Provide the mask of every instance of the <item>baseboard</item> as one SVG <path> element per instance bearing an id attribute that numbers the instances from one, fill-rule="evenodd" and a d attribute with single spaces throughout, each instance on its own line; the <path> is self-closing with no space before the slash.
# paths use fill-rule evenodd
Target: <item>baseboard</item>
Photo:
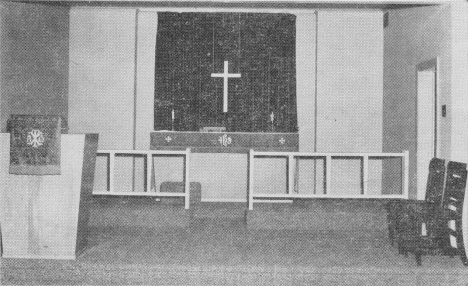
<path id="1" fill-rule="evenodd" d="M 16 259 L 48 259 L 67 260 L 75 260 L 76 258 L 76 256 L 75 255 L 67 256 L 56 256 L 44 255 L 46 256 L 40 255 L 5 255 L 5 254 L 1 257 L 3 258 L 7 258 L 7 259 L 11 258 Z"/>
<path id="2" fill-rule="evenodd" d="M 220 198 L 222 199 L 212 198 L 201 198 L 201 202 L 230 202 L 247 203 L 247 200 L 245 199 L 226 199 Z"/>
<path id="3" fill-rule="evenodd" d="M 293 200 L 289 200 L 285 199 L 281 200 L 282 199 L 274 200 L 267 200 L 269 199 L 262 200 L 256 199 L 255 198 L 254 203 L 293 203 Z"/>
<path id="4" fill-rule="evenodd" d="M 245 199 L 225 199 L 209 198 L 203 199 L 202 197 L 201 202 L 230 202 L 247 203 L 247 200 Z M 292 203 L 293 201 L 294 200 L 281 199 L 273 200 L 269 200 L 267 199 L 263 200 L 255 199 L 254 203 Z"/>

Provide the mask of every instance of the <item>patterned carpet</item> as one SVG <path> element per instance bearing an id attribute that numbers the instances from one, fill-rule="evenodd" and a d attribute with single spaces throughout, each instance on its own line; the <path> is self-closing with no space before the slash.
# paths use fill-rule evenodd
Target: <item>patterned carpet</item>
<path id="1" fill-rule="evenodd" d="M 294 209 L 293 222 L 304 218 L 301 213 L 309 216 L 312 211 L 323 214 L 330 210 L 334 213 L 341 213 L 344 217 L 372 212 L 376 215 L 372 219 L 380 224 L 385 217 L 381 202 L 364 202 L 316 201 L 308 205 L 279 205 L 257 208 L 253 223 L 249 226 L 250 217 L 245 215 L 242 206 L 217 204 L 202 204 L 187 214 L 186 226 L 179 222 L 170 227 L 164 219 L 164 228 L 158 225 L 150 214 L 164 216 L 176 210 L 171 206 L 134 200 L 115 200 L 111 202 L 98 202 L 94 206 L 90 223 L 88 248 L 74 261 L 9 259 L 1 259 L 1 284 L 118 285 L 142 284 L 147 285 L 468 285 L 468 269 L 464 267 L 458 258 L 435 256 L 423 257 L 423 266 L 417 267 L 413 256 L 398 255 L 397 250 L 389 244 L 385 225 L 377 227 L 367 222 L 355 228 L 341 226 L 354 222 L 349 220 L 338 222 L 342 217 L 331 218 L 328 228 L 317 228 L 317 222 L 299 224 L 295 222 L 295 227 L 285 227 L 283 218 Z M 259 227 L 259 217 L 268 217 L 267 227 Z M 273 229 L 275 220 L 280 227 Z M 145 223 L 143 217 L 149 218 Z"/>

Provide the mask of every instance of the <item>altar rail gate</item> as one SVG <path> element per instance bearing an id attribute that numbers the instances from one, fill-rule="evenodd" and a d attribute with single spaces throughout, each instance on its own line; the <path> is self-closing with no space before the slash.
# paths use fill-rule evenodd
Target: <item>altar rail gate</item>
<path id="1" fill-rule="evenodd" d="M 250 150 L 248 156 L 248 204 L 249 210 L 253 210 L 253 202 L 275 202 L 275 200 L 288 199 L 329 198 L 350 198 L 367 199 L 371 198 L 390 199 L 408 199 L 409 171 L 409 154 L 407 150 L 400 153 L 316 153 L 294 152 L 270 152 Z M 174 197 L 183 197 L 185 201 L 185 208 L 189 210 L 190 196 L 189 185 L 190 181 L 189 172 L 190 156 L 191 152 L 189 147 L 184 151 L 169 150 L 98 150 L 97 154 L 100 156 L 109 156 L 108 173 L 109 179 L 108 192 L 93 192 L 94 195 L 129 196 Z M 402 194 L 377 195 L 371 195 L 367 193 L 368 188 L 369 158 L 401 158 L 402 162 L 401 174 L 402 182 Z M 146 192 L 118 192 L 114 191 L 114 175 L 115 155 L 142 155 L 146 156 Z M 268 157 L 273 158 L 282 157 L 287 158 L 287 192 L 283 194 L 259 193 L 255 193 L 254 170 L 255 158 L 260 157 Z M 151 192 L 152 164 L 154 156 L 184 156 L 184 192 L 180 193 L 170 192 Z M 337 195 L 327 194 L 327 191 L 331 184 L 331 165 L 333 158 L 346 158 L 353 159 L 360 158 L 362 161 L 362 191 L 360 195 Z M 325 189 L 323 194 L 302 194 L 293 192 L 294 185 L 293 180 L 295 171 L 293 161 L 298 158 L 321 159 L 325 159 Z"/>
<path id="2" fill-rule="evenodd" d="M 270 199 L 329 198 L 357 198 L 361 199 L 374 198 L 395 198 L 408 199 L 409 169 L 409 152 L 405 151 L 401 153 L 316 153 L 294 152 L 267 152 L 250 150 L 249 155 L 249 169 L 248 198 L 249 210 L 253 210 L 253 204 L 255 201 L 263 203 Z M 371 195 L 367 193 L 369 177 L 369 158 L 402 158 L 402 194 L 380 195 Z M 272 158 L 279 157 L 283 157 L 287 158 L 287 193 L 281 194 L 259 193 L 255 193 L 254 171 L 255 157 L 268 157 Z M 361 158 L 362 162 L 362 190 L 361 195 L 336 195 L 326 194 L 331 185 L 331 163 L 333 158 Z M 298 158 L 321 159 L 325 159 L 325 189 L 323 194 L 301 194 L 293 192 L 294 185 L 293 180 L 294 174 L 293 161 Z"/>

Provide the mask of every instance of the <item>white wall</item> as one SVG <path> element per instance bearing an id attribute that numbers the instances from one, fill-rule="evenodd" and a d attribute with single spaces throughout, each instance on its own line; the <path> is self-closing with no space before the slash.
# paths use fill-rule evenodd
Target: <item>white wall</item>
<path id="1" fill-rule="evenodd" d="M 154 99 L 155 57 L 156 39 L 158 18 L 157 13 L 151 12 L 137 12 L 137 42 L 136 51 L 137 59 L 136 90 L 136 107 L 137 111 L 136 116 L 136 149 L 147 149 L 150 145 L 150 141 L 149 132 L 154 131 Z"/>
<path id="2" fill-rule="evenodd" d="M 451 16 L 450 5 L 402 9 L 389 11 L 389 24 L 384 31 L 384 111 L 383 115 L 384 121 L 383 131 L 384 139 L 384 152 L 398 152 L 402 150 L 408 150 L 410 155 L 410 197 L 416 198 L 416 145 L 417 141 L 416 122 L 417 115 L 416 110 L 416 65 L 438 57 L 438 86 L 437 90 L 438 104 L 437 108 L 438 112 L 439 157 L 449 159 L 451 150 L 451 123 L 453 115 L 452 88 L 452 47 Z M 384 184 L 388 189 L 384 192 L 393 193 L 398 191 L 400 185 L 395 185 L 397 172 L 393 171 L 393 166 L 384 166 Z M 447 106 L 447 117 L 442 117 L 440 112 L 442 104 Z"/>
<path id="3" fill-rule="evenodd" d="M 364 151 L 379 152 L 381 148 L 382 54 L 382 11 L 335 11 L 319 11 L 319 67 L 317 107 L 318 129 L 315 132 L 315 61 L 316 15 L 312 12 L 298 14 L 296 24 L 297 34 L 297 92 L 300 151 L 314 151 L 315 133 L 317 132 L 317 151 L 338 151 L 355 152 Z M 154 54 L 157 24 L 157 12 L 132 9 L 117 9 L 73 7 L 71 11 L 70 64 L 70 127 L 73 132 L 101 132 L 100 148 L 115 148 L 132 149 L 135 131 L 135 147 L 145 149 L 149 146 L 149 133 L 153 127 L 154 73 Z M 219 154 L 215 155 L 197 154 L 192 159 L 192 181 L 202 182 L 203 198 L 214 199 L 228 198 L 240 200 L 245 199 L 247 186 L 246 169 L 246 154 Z M 280 192 L 286 183 L 283 177 L 285 171 L 284 161 L 272 159 L 259 162 L 267 172 L 257 169 L 258 180 L 264 187 L 263 192 Z M 179 162 L 171 163 L 163 158 L 156 167 L 158 175 L 156 185 L 165 180 L 180 180 Z M 300 163 L 300 192 L 313 192 L 313 165 L 310 161 Z M 359 185 L 360 166 L 354 164 L 352 172 L 355 186 Z M 116 140 L 119 136 L 113 132 L 118 125 L 122 131 L 122 140 Z M 339 119 L 338 123 L 328 120 L 331 115 Z M 215 170 L 224 170 L 226 174 L 216 174 Z M 135 117 L 133 111 L 133 103 L 137 105 Z M 138 181 L 134 190 L 140 190 Z M 136 168 L 137 175 L 142 169 Z M 132 128 L 136 119 L 136 129 Z M 345 60 L 338 63 L 337 58 Z M 343 164 L 342 169 L 350 166 Z M 132 187 L 121 183 L 126 188 Z M 103 110 L 96 112 L 97 107 Z M 135 49 L 135 34 L 137 44 Z"/>
<path id="4" fill-rule="evenodd" d="M 317 152 L 382 152 L 382 104 L 383 82 L 383 18 L 382 11 L 350 10 L 348 11 L 318 11 L 318 71 L 317 90 Z M 332 162 L 332 184 L 330 193 L 337 194 L 360 194 L 361 187 L 360 176 L 360 160 L 341 160 Z M 379 194 L 381 187 L 381 169 L 379 161 L 371 161 L 369 168 L 369 194 Z"/>
<path id="5" fill-rule="evenodd" d="M 69 91 L 69 129 L 71 133 L 99 133 L 99 149 L 133 149 L 134 127 L 134 71 L 135 27 L 135 9 L 94 9 L 74 7 L 70 10 Z M 131 158 L 119 158 L 116 164 L 122 167 L 115 167 L 115 186 L 118 191 L 132 190 L 132 167 L 133 163 Z M 107 181 L 104 169 L 105 161 L 98 158 L 97 163 L 95 182 L 95 189 L 105 190 Z"/>
<path id="6" fill-rule="evenodd" d="M 136 11 L 136 18 L 137 24 L 136 29 L 137 41 L 135 53 L 136 55 L 136 72 L 135 76 L 136 84 L 135 102 L 136 106 L 135 121 L 135 149 L 148 149 L 150 145 L 150 138 L 148 134 L 154 129 L 154 82 L 155 60 L 156 35 L 157 31 L 157 13 L 148 13 Z M 135 164 L 134 191 L 143 191 L 145 183 L 144 168 L 144 158 L 135 159 Z"/>
<path id="7" fill-rule="evenodd" d="M 468 82 L 467 78 L 468 72 L 468 4 L 465 2 L 451 3 L 451 23 L 452 43 L 451 47 L 452 61 L 452 74 L 451 78 L 452 90 L 451 94 L 452 98 L 452 116 L 451 141 L 450 156 L 451 160 L 463 162 L 468 162 L 468 130 L 465 126 L 468 121 Z"/>
<path id="8" fill-rule="evenodd" d="M 296 15 L 296 74 L 297 110 L 299 133 L 299 148 L 301 152 L 314 152 L 315 146 L 315 90 L 316 86 L 315 79 L 316 32 L 316 13 L 303 13 Z"/>

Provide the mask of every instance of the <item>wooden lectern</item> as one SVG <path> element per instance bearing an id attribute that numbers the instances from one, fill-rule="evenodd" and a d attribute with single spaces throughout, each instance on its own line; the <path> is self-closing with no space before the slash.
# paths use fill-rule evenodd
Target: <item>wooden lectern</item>
<path id="1" fill-rule="evenodd" d="M 0 221 L 3 249 L 3 258 L 35 258 L 74 259 L 79 252 L 83 250 L 86 243 L 86 236 L 89 213 L 89 205 L 91 200 L 98 138 L 98 134 L 61 134 L 61 166 L 60 175 L 46 175 L 42 176 L 22 175 L 14 175 L 9 173 L 10 155 L 10 133 L 0 133 Z"/>

